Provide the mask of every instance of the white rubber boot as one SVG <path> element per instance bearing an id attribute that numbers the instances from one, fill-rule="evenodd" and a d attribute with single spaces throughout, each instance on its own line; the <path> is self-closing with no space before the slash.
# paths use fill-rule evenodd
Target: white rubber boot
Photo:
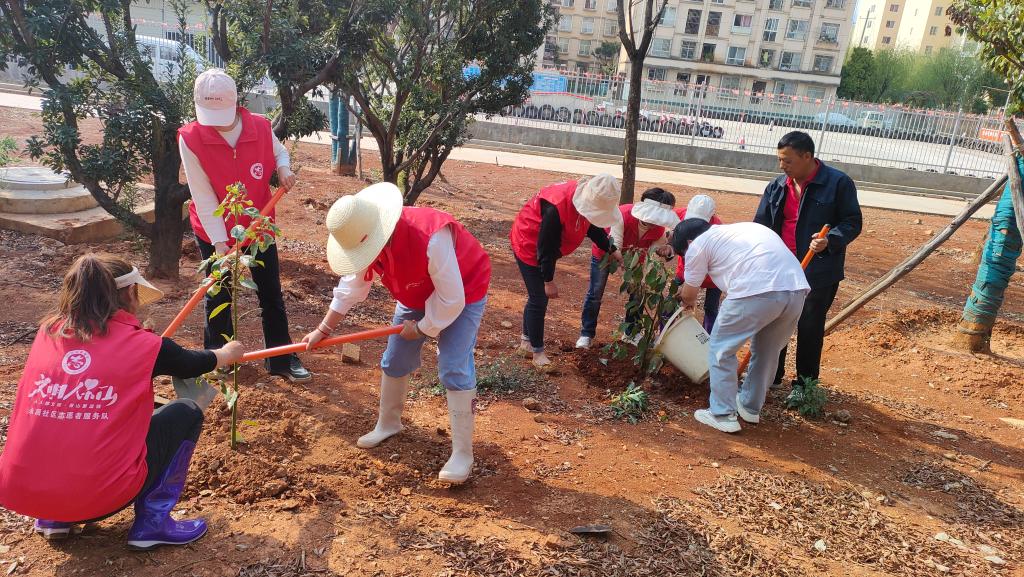
<path id="1" fill-rule="evenodd" d="M 472 444 L 474 425 L 473 405 L 476 394 L 476 389 L 469 390 L 447 390 L 447 397 L 451 430 L 452 446 L 452 455 L 438 475 L 439 480 L 453 484 L 460 484 L 466 481 L 470 475 L 474 461 Z"/>
<path id="2" fill-rule="evenodd" d="M 381 383 L 379 416 L 375 428 L 370 432 L 360 437 L 357 441 L 357 447 L 365 449 L 376 447 L 385 440 L 405 429 L 401 423 L 401 416 L 409 385 L 409 375 L 399 378 L 392 378 L 383 373 Z"/>

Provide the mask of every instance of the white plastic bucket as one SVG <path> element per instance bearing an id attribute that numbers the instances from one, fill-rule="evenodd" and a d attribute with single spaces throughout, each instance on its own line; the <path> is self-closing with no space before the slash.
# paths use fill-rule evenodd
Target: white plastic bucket
<path id="1" fill-rule="evenodd" d="M 709 380 L 709 345 L 710 337 L 701 324 L 692 315 L 680 308 L 670 318 L 665 325 L 654 346 L 656 351 L 660 353 L 693 382 L 699 384 Z"/>

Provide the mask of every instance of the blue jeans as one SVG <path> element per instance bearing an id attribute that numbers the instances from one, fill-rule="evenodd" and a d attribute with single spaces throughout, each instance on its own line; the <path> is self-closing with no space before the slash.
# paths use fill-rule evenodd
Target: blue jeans
<path id="1" fill-rule="evenodd" d="M 586 295 L 582 311 L 582 321 L 581 336 L 593 338 L 596 334 L 596 329 L 604 292 L 608 281 L 609 273 L 607 269 L 602 269 L 600 265 L 600 259 L 592 256 L 590 270 L 590 281 L 588 291 Z M 636 321 L 639 315 L 635 313 L 627 313 L 625 321 L 632 324 Z"/>
<path id="2" fill-rule="evenodd" d="M 438 377 L 443 386 L 449 390 L 468 390 L 476 388 L 476 377 L 474 357 L 474 349 L 487 297 L 468 304 L 453 323 L 440 332 L 437 339 L 438 351 Z M 425 338 L 414 340 L 407 340 L 397 335 L 390 335 L 381 363 L 382 371 L 391 378 L 402 378 L 421 366 L 421 351 Z M 407 320 L 419 320 L 424 317 L 425 311 L 408 308 L 400 303 L 396 303 L 393 324 L 397 325 Z"/>

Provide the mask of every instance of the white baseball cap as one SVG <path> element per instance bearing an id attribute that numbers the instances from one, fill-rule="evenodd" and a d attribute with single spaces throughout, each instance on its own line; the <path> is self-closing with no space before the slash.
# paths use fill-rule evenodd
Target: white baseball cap
<path id="1" fill-rule="evenodd" d="M 238 97 L 235 81 L 221 69 L 213 68 L 205 71 L 196 78 L 194 85 L 194 100 L 196 109 L 197 121 L 202 125 L 220 127 L 233 125 L 235 118 Z"/>
<path id="2" fill-rule="evenodd" d="M 710 196 L 704 195 L 695 195 L 689 202 L 686 211 L 686 218 L 697 218 L 709 222 L 716 212 L 716 206 L 715 202 Z"/>

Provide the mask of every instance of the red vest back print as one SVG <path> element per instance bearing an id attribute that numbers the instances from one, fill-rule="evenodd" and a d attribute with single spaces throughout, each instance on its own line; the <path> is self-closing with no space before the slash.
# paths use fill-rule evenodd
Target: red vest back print
<path id="1" fill-rule="evenodd" d="M 654 243 L 666 233 L 664 227 L 656 226 L 651 226 L 641 238 L 639 231 L 640 220 L 631 215 L 633 203 L 618 206 L 623 218 L 623 246 L 619 249 L 631 249 L 640 248 L 645 250 L 650 248 Z M 592 254 L 594 258 L 601 259 L 606 254 L 595 245 L 592 247 Z"/>
<path id="2" fill-rule="evenodd" d="M 193 122 L 179 129 L 179 133 L 190 150 L 195 154 L 208 178 L 218 199 L 222 202 L 226 194 L 226 187 L 237 182 L 245 184 L 248 199 L 253 201 L 255 208 L 262 209 L 271 199 L 270 178 L 277 168 L 273 150 L 272 130 L 270 121 L 239 106 L 238 111 L 242 125 L 242 130 L 235 148 L 231 148 L 216 129 Z M 196 236 L 209 243 L 209 237 L 199 221 L 194 202 L 189 207 L 191 224 Z M 251 218 L 243 215 L 236 222 L 233 216 L 226 216 L 225 221 L 229 236 L 229 246 L 235 243 L 229 232 L 235 224 L 249 225 Z"/>
<path id="3" fill-rule="evenodd" d="M 532 266 L 539 266 L 537 255 L 537 245 L 541 221 L 540 200 L 545 200 L 557 208 L 562 227 L 560 252 L 563 257 L 570 254 L 580 246 L 590 226 L 590 222 L 578 212 L 572 202 L 577 185 L 577 180 L 547 186 L 527 202 L 517 215 L 510 234 L 510 239 L 514 253 L 521 261 Z"/>
<path id="4" fill-rule="evenodd" d="M 679 280 L 684 278 L 685 263 L 682 255 L 678 255 L 677 262 L 676 276 Z M 709 276 L 707 276 L 702 284 L 702 288 L 717 288 Z M 717 215 L 713 215 L 709 223 L 716 226 L 724 223 Z M 685 220 L 686 210 L 685 208 L 679 208 L 674 210 L 681 220 Z"/>
<path id="5" fill-rule="evenodd" d="M 54 338 L 41 327 L 36 336 L 18 387 L 6 445 L 0 457 L 0 506 L 33 517 L 59 521 L 81 521 L 109 514 L 132 500 L 141 488 L 147 473 L 145 442 L 153 409 L 152 372 L 161 344 L 161 337 L 142 328 L 135 316 L 120 310 L 109 321 L 107 334 L 84 343 L 72 338 Z"/>
<path id="6" fill-rule="evenodd" d="M 404 207 L 400 218 L 390 239 L 370 270 L 381 277 L 381 282 L 399 302 L 411 309 L 421 310 L 425 308 L 426 301 L 434 291 L 434 286 L 429 275 L 427 249 L 431 236 L 445 226 L 450 226 L 465 293 L 466 304 L 477 302 L 486 296 L 491 276 L 491 266 L 489 257 L 477 239 L 460 223 L 447 213 L 427 207 Z"/>

